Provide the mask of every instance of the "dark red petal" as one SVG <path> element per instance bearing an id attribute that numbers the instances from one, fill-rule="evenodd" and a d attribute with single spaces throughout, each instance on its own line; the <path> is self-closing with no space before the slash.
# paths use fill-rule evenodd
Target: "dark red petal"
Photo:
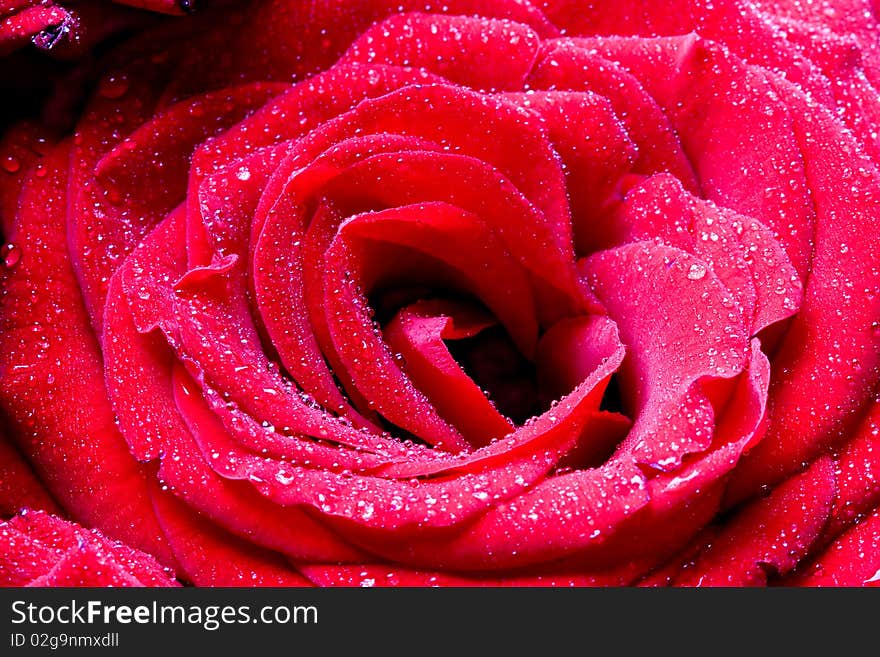
<path id="1" fill-rule="evenodd" d="M 179 358 L 184 359 L 196 378 L 208 380 L 213 388 L 229 396 L 223 401 L 236 403 L 240 409 L 254 417 L 292 432 L 323 438 L 331 436 L 333 441 L 366 448 L 379 447 L 387 442 L 377 436 L 359 431 L 312 405 L 271 366 L 252 325 L 242 287 L 238 261 L 234 256 L 218 261 L 214 266 L 192 269 L 171 289 L 182 268 L 165 246 L 171 240 L 178 244 L 183 241 L 183 227 L 177 215 L 172 214 L 144 240 L 130 258 L 131 265 L 122 281 L 132 303 L 130 307 L 138 330 L 148 332 L 160 327 Z"/>
<path id="2" fill-rule="evenodd" d="M 155 63 L 146 58 L 112 71 L 116 84 L 103 87 L 91 98 L 78 123 L 71 148 L 68 187 L 68 206 L 65 216 L 70 261 L 82 292 L 82 297 L 96 331 L 100 333 L 104 301 L 109 280 L 124 255 L 149 231 L 161 217 L 134 204 L 124 190 L 108 180 L 96 179 L 95 174 L 99 161 L 129 134 L 150 118 L 156 107 L 159 91 L 171 62 Z M 180 200 L 173 200 L 169 207 L 174 207 Z"/>
<path id="3" fill-rule="evenodd" d="M 773 573 L 785 574 L 793 569 L 806 554 L 828 519 L 836 489 L 834 463 L 830 458 L 824 457 L 818 460 L 805 472 L 782 483 L 766 498 L 756 501 L 738 513 L 726 523 L 707 549 L 701 553 L 693 567 L 685 571 L 674 582 L 681 586 L 739 586 L 765 584 L 769 568 Z"/>
<path id="4" fill-rule="evenodd" d="M 679 179 L 689 191 L 698 192 L 699 184 L 679 137 L 661 107 L 649 92 L 650 87 L 639 80 L 637 76 L 599 53 L 593 48 L 583 47 L 577 42 L 565 39 L 546 41 L 528 83 L 531 89 L 560 91 L 591 91 L 607 98 L 638 151 L 633 171 L 646 175 L 667 171 Z"/>
<path id="5" fill-rule="evenodd" d="M 124 288 L 124 279 L 131 275 L 130 269 L 136 260 L 129 260 L 117 271 L 110 283 L 104 317 L 104 329 L 102 340 L 107 390 L 122 433 L 134 457 L 144 462 L 158 457 L 167 443 L 169 434 L 181 430 L 183 426 L 173 403 L 170 384 L 174 355 L 161 334 L 156 331 L 144 333 L 138 330 L 133 318 L 131 304 Z M 176 252 L 179 259 L 184 258 L 183 244 L 169 240 L 164 242 L 167 251 Z M 138 303 L 147 301 L 151 292 L 145 288 L 135 294 Z"/>
<path id="6" fill-rule="evenodd" d="M 650 572 L 637 583 L 639 587 L 669 587 L 678 575 L 683 571 L 692 568 L 698 556 L 710 546 L 718 531 L 714 526 L 710 525 L 703 529 L 692 542 L 663 564 Z"/>
<path id="7" fill-rule="evenodd" d="M 318 586 L 355 587 L 543 587 L 623 586 L 630 583 L 643 565 L 639 563 L 630 563 L 619 568 L 591 573 L 576 571 L 558 573 L 552 571 L 545 573 L 516 575 L 507 577 L 467 575 L 428 570 L 415 570 L 395 565 L 372 564 L 345 566 L 316 564 L 301 566 L 303 573 Z"/>
<path id="8" fill-rule="evenodd" d="M 825 530 L 825 536 L 832 537 L 842 531 L 852 522 L 880 504 L 880 402 L 874 400 L 857 430 L 848 438 L 848 442 L 841 450 L 837 463 L 838 493 L 835 500 L 829 525 Z"/>
<path id="9" fill-rule="evenodd" d="M 831 82 L 830 87 L 834 97 L 826 104 L 853 133 L 869 156 L 876 161 L 880 155 L 880 138 L 876 130 L 880 114 L 880 97 L 876 88 L 880 80 L 880 50 L 877 46 L 876 23 L 875 34 L 863 40 L 848 31 L 836 34 L 830 32 L 826 24 L 812 24 L 801 21 L 781 19 L 781 23 L 789 41 L 797 45 L 817 68 Z"/>
<path id="10" fill-rule="evenodd" d="M 87 543 L 83 545 L 72 548 L 59 559 L 47 573 L 29 582 L 27 586 L 36 587 L 138 587 L 143 585 L 116 562 L 106 559 L 104 554 L 93 544 Z"/>
<path id="11" fill-rule="evenodd" d="M 429 417 L 434 411 L 420 402 L 418 390 L 408 386 L 397 363 L 379 335 L 375 332 L 361 291 L 352 288 L 360 282 L 351 272 L 356 269 L 358 258 L 346 254 L 350 240 L 366 240 L 363 249 L 368 254 L 373 240 L 406 247 L 452 266 L 461 275 L 469 289 L 464 289 L 486 305 L 507 329 L 513 340 L 526 355 L 533 353 L 537 330 L 533 302 L 528 280 L 523 271 L 479 218 L 442 203 L 429 203 L 358 215 L 346 221 L 326 253 L 325 289 L 336 291 L 323 304 L 330 336 L 343 364 L 364 396 L 388 419 L 431 442 L 436 441 L 416 426 L 418 421 Z M 481 276 L 473 276 L 472 271 L 479 271 Z M 373 354 L 364 360 L 363 353 Z"/>
<path id="12" fill-rule="evenodd" d="M 825 549 L 821 554 L 797 575 L 784 581 L 785 585 L 800 586 L 830 586 L 843 587 L 866 586 L 876 587 L 880 581 L 880 552 L 877 548 L 880 543 L 880 506 L 868 514 L 865 518 L 845 532 Z"/>
<path id="13" fill-rule="evenodd" d="M 329 68 L 353 41 L 374 23 L 397 13 L 432 11 L 438 7 L 421 0 L 363 2 L 359 0 L 342 0 L 338 2 L 292 3 L 287 0 L 272 0 L 255 4 L 249 4 L 236 14 L 218 17 L 207 12 L 201 12 L 210 28 L 204 38 L 182 58 L 175 95 L 187 94 L 191 88 L 222 87 L 239 80 L 300 80 L 316 72 Z M 520 0 L 450 0 L 442 6 L 442 12 L 452 15 L 477 16 L 515 21 L 529 26 L 542 36 L 552 36 L 558 31 L 534 4 Z"/>
<path id="14" fill-rule="evenodd" d="M 770 483 L 826 448 L 840 443 L 854 429 L 860 418 L 859 409 L 870 402 L 880 366 L 880 330 L 876 327 L 880 311 L 880 242 L 872 236 L 880 214 L 880 173 L 875 165 L 862 155 L 851 136 L 823 109 L 811 106 L 803 96 L 787 84 L 777 80 L 776 89 L 792 109 L 795 135 L 798 139 L 817 217 L 811 274 L 805 286 L 804 301 L 774 359 L 774 370 L 786 374 L 775 378 L 769 401 L 770 426 L 766 440 L 749 456 L 732 484 L 730 500 L 738 499 L 766 483 Z M 817 413 L 816 400 L 821 400 L 821 408 Z"/>
<path id="15" fill-rule="evenodd" d="M 19 199 L 23 187 L 35 167 L 46 153 L 53 148 L 47 130 L 38 124 L 24 121 L 13 125 L 5 131 L 0 142 L 0 226 L 4 235 L 9 236 L 14 226 L 14 220 L 18 213 Z"/>
<path id="16" fill-rule="evenodd" d="M 198 96 L 176 104 L 162 111 L 135 130 L 102 156 L 95 169 L 96 184 L 103 184 L 123 197 L 117 203 L 127 205 L 127 211 L 131 212 L 136 208 L 149 216 L 151 221 L 144 220 L 146 230 L 185 199 L 188 169 L 192 152 L 199 144 L 224 131 L 273 97 L 288 89 L 288 84 L 256 84 L 234 87 Z"/>
<path id="17" fill-rule="evenodd" d="M 224 480 L 210 469 L 192 439 L 179 436 L 179 440 L 170 447 L 159 471 L 159 480 L 194 510 L 200 512 L 231 533 L 258 545 L 287 555 L 292 558 L 310 561 L 331 558 L 342 563 L 363 561 L 364 556 L 362 552 L 353 548 L 299 509 L 281 509 L 258 494 L 248 484 Z"/>
<path id="18" fill-rule="evenodd" d="M 548 5 L 548 14 L 571 34 L 606 34 L 652 36 L 672 36 L 695 32 L 707 39 L 718 42 L 745 61 L 778 72 L 837 113 L 876 157 L 878 136 L 871 129 L 871 115 L 876 116 L 879 55 L 876 14 L 870 7 L 870 0 L 848 1 L 839 6 L 829 3 L 814 4 L 783 2 L 744 3 L 739 0 L 721 0 L 708 7 L 701 3 L 685 2 L 646 3 L 642 2 L 592 3 L 588 10 L 580 3 L 553 0 Z"/>
<path id="19" fill-rule="evenodd" d="M 4 432 L 0 428 L 0 518 L 6 518 L 15 514 L 24 509 L 42 510 L 56 514 L 61 512 L 56 503 L 37 477 L 28 463 Z"/>
<path id="20" fill-rule="evenodd" d="M 334 66 L 328 70 L 294 86 L 212 140 L 198 148 L 193 156 L 189 184 L 190 201 L 196 200 L 202 179 L 230 164 L 262 149 L 300 138 L 330 119 L 348 111 L 366 98 L 381 96 L 395 89 L 411 84 L 429 84 L 441 80 L 425 72 L 399 67 L 350 64 Z M 287 170 L 279 170 L 273 178 L 276 186 L 268 185 L 265 203 L 272 204 L 290 175 Z M 268 209 L 268 205 L 254 218 L 254 233 L 263 226 L 260 217 Z"/>
<path id="21" fill-rule="evenodd" d="M 71 21 L 72 17 L 69 11 L 52 3 L 44 3 L 34 0 L 30 6 L 17 7 L 14 13 L 0 17 L 0 56 L 6 55 L 27 43 L 31 38 L 39 35 L 41 31 L 57 28 Z"/>
<path id="22" fill-rule="evenodd" d="M 314 157 L 334 143 L 353 136 L 381 133 L 418 137 L 439 144 L 451 153 L 468 156 L 484 162 L 510 180 L 523 196 L 540 211 L 538 223 L 551 229 L 544 236 L 548 243 L 563 253 L 571 251 L 571 230 L 569 210 L 562 170 L 540 120 L 500 96 L 488 96 L 463 88 L 437 84 L 405 87 L 380 97 L 364 100 L 350 114 L 342 115 L 311 136 L 309 146 Z M 298 168 L 306 163 L 300 154 Z"/>
<path id="23" fill-rule="evenodd" d="M 618 200 L 618 187 L 621 179 L 635 167 L 639 152 L 613 107 L 608 99 L 591 92 L 563 91 L 530 92 L 524 93 L 507 93 L 504 97 L 539 115 L 543 120 L 549 138 L 561 159 L 564 169 L 572 216 L 575 248 L 580 255 L 586 255 L 598 244 L 604 242 L 595 233 L 603 231 L 601 218 Z"/>
<path id="24" fill-rule="evenodd" d="M 786 32 L 773 24 L 766 14 L 760 11 L 759 3 L 745 3 L 738 0 L 722 0 L 709 6 L 688 0 L 646 4 L 638 1 L 625 0 L 619 3 L 590 3 L 590 10 L 575 2 L 551 0 L 548 12 L 556 23 L 567 28 L 569 33 L 587 36 L 598 34 L 630 35 L 643 37 L 680 35 L 695 32 L 708 39 L 722 43 L 729 49 L 752 63 L 774 69 L 782 69 L 796 83 L 808 86 L 813 93 L 829 92 L 817 72 L 812 71 L 799 50 L 786 42 Z"/>
<path id="25" fill-rule="evenodd" d="M 276 504 L 293 508 L 309 507 L 320 513 L 323 521 L 333 522 L 347 538 L 354 525 L 377 531 L 383 537 L 396 531 L 402 535 L 429 527 L 449 527 L 484 510 L 494 500 L 515 495 L 531 482 L 544 475 L 564 451 L 570 448 L 573 438 L 567 425 L 559 431 L 537 436 L 526 448 L 490 468 L 462 473 L 454 478 L 400 481 L 298 466 L 236 450 L 216 417 L 191 394 L 178 397 L 178 403 L 199 445 L 214 447 L 201 458 L 191 453 L 185 464 L 167 463 L 172 467 L 198 468 L 202 458 L 222 477 L 232 480 L 245 480 Z"/>
<path id="26" fill-rule="evenodd" d="M 344 63 L 352 61 L 370 64 L 388 64 L 423 68 L 454 83 L 482 90 L 520 90 L 535 60 L 539 41 L 538 35 L 524 24 L 507 21 L 473 17 L 415 13 L 393 16 L 369 28 L 352 45 L 340 61 Z"/>
<path id="27" fill-rule="evenodd" d="M 225 397 L 204 383 L 199 384 L 178 364 L 173 369 L 173 390 L 176 406 L 188 422 L 194 413 L 204 413 L 203 402 L 222 425 L 226 433 L 199 433 L 196 437 L 204 457 L 218 473 L 234 475 L 237 470 L 236 454 L 240 451 L 250 456 L 258 453 L 267 459 L 277 459 L 295 465 L 346 473 L 361 472 L 384 466 L 388 463 L 390 455 L 365 449 L 351 449 L 337 442 L 333 433 L 327 430 L 326 436 L 314 437 L 301 435 L 291 431 L 289 427 L 276 428 L 265 421 L 260 422 L 227 403 Z M 396 455 L 406 454 L 402 444 Z M 412 452 L 418 452 L 420 448 L 412 448 Z"/>
<path id="28" fill-rule="evenodd" d="M 0 522 L 0 586 L 23 586 L 47 572 L 51 569 L 58 556 L 56 551 L 5 522 Z"/>
<path id="29" fill-rule="evenodd" d="M 403 563 L 434 564 L 454 570 L 471 571 L 490 571 L 539 563 L 563 557 L 600 543 L 625 520 L 645 505 L 649 500 L 644 475 L 635 467 L 615 463 L 596 469 L 580 471 L 548 478 L 506 503 L 494 505 L 476 521 L 470 524 L 454 537 L 446 538 L 422 536 L 398 537 L 394 543 L 387 541 L 381 545 L 371 545 L 371 549 Z M 586 430 L 598 429 L 598 424 L 586 424 Z"/>
<path id="30" fill-rule="evenodd" d="M 799 141 L 793 130 L 794 112 L 774 88 L 767 72 L 743 63 L 714 43 L 690 35 L 665 39 L 628 39 L 615 37 L 584 41 L 584 45 L 597 48 L 602 54 L 626 67 L 645 87 L 668 116 L 697 175 L 704 195 L 719 205 L 758 219 L 774 231 L 803 281 L 810 267 L 811 242 L 816 218 L 809 196 L 809 186 L 802 162 Z M 751 127 L 746 132 L 740 128 L 744 125 Z"/>
<path id="31" fill-rule="evenodd" d="M 14 517 L 7 523 L 0 523 L 0 584 L 18 586 L 174 586 L 178 585 L 153 557 L 120 543 L 112 542 L 94 530 L 88 531 L 79 526 L 46 513 L 30 511 Z"/>
<path id="32" fill-rule="evenodd" d="M 444 341 L 473 336 L 494 323 L 491 317 L 460 304 L 421 302 L 403 309 L 383 328 L 383 336 L 407 376 L 427 397 L 440 414 L 453 424 L 472 445 L 482 446 L 513 431 L 513 424 L 501 415 L 483 392 L 454 359 Z"/>
<path id="33" fill-rule="evenodd" d="M 121 565 L 125 571 L 145 584 L 161 584 L 167 582 L 170 570 L 162 567 L 153 557 L 122 543 L 111 541 L 96 530 L 87 530 L 73 523 L 43 512 L 24 512 L 10 520 L 9 524 L 54 551 L 64 551 L 75 545 L 90 543 L 109 559 Z"/>
<path id="34" fill-rule="evenodd" d="M 172 495 L 155 487 L 153 493 L 153 503 L 160 522 L 184 574 L 196 586 L 250 587 L 261 586 L 309 586 L 310 582 L 299 574 L 276 553 L 263 550 L 225 532 L 203 517 L 190 510 Z"/>
<path id="35" fill-rule="evenodd" d="M 345 373 L 370 408 L 384 415 L 388 420 L 437 448 L 452 453 L 468 450 L 468 445 L 457 429 L 440 416 L 427 399 L 404 375 L 383 341 L 377 325 L 373 322 L 368 302 L 351 270 L 357 266 L 345 240 L 334 238 L 339 222 L 339 215 L 323 207 L 318 210 L 306 236 L 307 298 L 311 321 L 323 350 L 334 364 L 336 372 Z"/>
<path id="36" fill-rule="evenodd" d="M 516 459 L 528 459 L 530 455 L 540 450 L 546 441 L 573 440 L 568 449 L 576 449 L 589 443 L 608 447 L 609 440 L 620 436 L 620 415 L 598 411 L 601 399 L 610 378 L 623 360 L 625 352 L 614 327 L 600 321 L 584 328 L 593 341 L 590 350 L 590 369 L 570 392 L 560 398 L 554 406 L 517 429 L 514 433 L 472 452 L 454 457 L 444 455 L 440 458 L 426 458 L 420 455 L 412 455 L 406 460 L 393 464 L 379 471 L 387 476 L 408 477 L 439 474 L 447 470 L 465 472 L 478 472 L 489 467 L 502 467 Z"/>
<path id="37" fill-rule="evenodd" d="M 18 444 L 54 497 L 75 518 L 129 544 L 147 550 L 168 564 L 173 562 L 146 497 L 147 470 L 135 462 L 114 423 L 113 413 L 105 392 L 101 357 L 68 258 L 63 222 L 57 220 L 66 213 L 66 177 L 69 149 L 62 145 L 47 157 L 43 174 L 35 174 L 25 186 L 16 223 L 10 236 L 22 249 L 21 261 L 6 275 L 0 342 L 0 367 L 3 373 L 0 394 Z"/>
<path id="38" fill-rule="evenodd" d="M 655 560 L 648 568 L 656 564 L 656 560 L 680 549 L 700 531 L 718 512 L 728 475 L 739 461 L 744 451 L 761 436 L 761 421 L 765 407 L 770 376 L 769 364 L 756 339 L 751 341 L 748 369 L 733 381 L 727 402 L 719 407 L 712 444 L 704 453 L 685 456 L 680 467 L 668 472 L 659 472 L 647 481 L 648 501 L 632 516 L 610 533 L 606 540 L 589 546 L 581 555 L 573 555 L 571 562 L 593 568 L 619 563 L 623 560 Z M 624 460 L 627 456 L 619 454 L 611 458 Z"/>
<path id="39" fill-rule="evenodd" d="M 396 151 L 402 148 L 440 148 L 417 138 L 378 134 L 357 139 L 345 140 L 308 167 L 300 167 L 309 160 L 310 145 L 297 147 L 295 155 L 282 166 L 294 166 L 298 172 L 276 190 L 279 197 L 258 220 L 263 222 L 259 233 L 255 229 L 251 260 L 251 274 L 260 317 L 281 360 L 299 386 L 321 403 L 361 426 L 376 428 L 369 420 L 351 408 L 338 389 L 333 377 L 339 380 L 353 402 L 365 416 L 375 416 L 365 397 L 358 391 L 331 342 L 323 315 L 323 299 L 324 253 L 342 217 L 336 213 L 325 214 L 326 221 L 317 221 L 309 213 L 314 197 L 322 194 L 321 187 L 337 174 L 336 165 L 349 159 L 356 160 L 375 152 Z M 277 174 L 269 183 L 269 189 L 279 180 Z M 316 226 L 308 231 L 309 221 Z M 270 192 L 268 188 L 263 195 L 264 200 Z M 298 163 L 299 156 L 304 156 L 304 162 Z"/>
<path id="40" fill-rule="evenodd" d="M 557 399 L 567 394 L 594 372 L 602 359 L 606 357 L 608 345 L 617 344 L 620 340 L 616 326 L 613 322 L 602 316 L 584 316 L 569 319 L 558 322 L 542 335 L 536 353 L 536 365 L 541 388 L 546 391 L 551 399 Z"/>
<path id="41" fill-rule="evenodd" d="M 504 175 L 481 160 L 468 156 L 444 153 L 439 155 L 429 151 L 410 151 L 405 154 L 406 167 L 399 164 L 400 153 L 376 154 L 354 165 L 332 181 L 333 199 L 371 200 L 372 206 L 367 208 L 351 208 L 354 212 L 429 202 L 441 202 L 458 207 L 481 218 L 500 240 L 509 254 L 520 261 L 529 274 L 535 288 L 539 323 L 550 325 L 561 317 L 582 312 L 588 305 L 576 276 L 572 244 L 567 237 L 555 232 L 546 214 L 540 213 Z M 378 178 L 393 183 L 376 188 L 375 182 Z M 456 182 L 469 179 L 469 186 L 462 186 Z M 539 185 L 540 178 L 535 178 L 531 184 Z"/>

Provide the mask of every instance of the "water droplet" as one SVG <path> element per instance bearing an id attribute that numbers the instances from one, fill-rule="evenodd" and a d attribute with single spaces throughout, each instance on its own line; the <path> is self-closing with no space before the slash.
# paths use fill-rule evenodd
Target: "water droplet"
<path id="1" fill-rule="evenodd" d="M 22 254 L 20 248 L 14 244 L 10 243 L 6 243 L 0 250 L 0 258 L 2 258 L 3 265 L 8 269 L 11 269 L 18 265 L 21 259 Z"/>
<path id="2" fill-rule="evenodd" d="M 105 189 L 105 193 L 108 200 L 112 204 L 117 205 L 121 203 L 123 199 L 123 194 L 121 190 L 114 184 L 107 182 Z"/>
<path id="3" fill-rule="evenodd" d="M 361 510 L 360 514 L 364 521 L 369 520 L 373 517 L 375 513 L 375 509 L 373 504 L 369 502 L 361 503 L 359 502 L 358 506 Z"/>
<path id="4" fill-rule="evenodd" d="M 690 280 L 700 280 L 706 275 L 707 271 L 706 267 L 703 264 L 695 263 L 690 266 L 686 277 Z"/>
<path id="5" fill-rule="evenodd" d="M 98 87 L 98 94 L 104 98 L 113 99 L 120 98 L 126 94 L 129 88 L 129 82 L 125 77 L 112 75 L 108 75 L 101 80 Z"/>
<path id="6" fill-rule="evenodd" d="M 288 474 L 283 471 L 278 471 L 275 476 L 276 480 L 283 485 L 290 485 L 294 481 L 295 477 L 293 474 Z"/>
<path id="7" fill-rule="evenodd" d="M 20 161 L 15 157 L 10 155 L 3 158 L 2 163 L 2 168 L 7 172 L 11 174 L 16 172 L 20 170 L 21 166 Z"/>

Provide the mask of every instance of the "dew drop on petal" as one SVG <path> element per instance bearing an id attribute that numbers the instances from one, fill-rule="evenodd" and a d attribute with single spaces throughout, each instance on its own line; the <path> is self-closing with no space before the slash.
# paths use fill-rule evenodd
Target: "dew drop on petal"
<path id="1" fill-rule="evenodd" d="M 687 278 L 690 280 L 698 280 L 702 279 L 706 275 L 707 271 L 705 266 L 698 263 L 693 263 L 690 267 L 687 273 Z"/>
<path id="2" fill-rule="evenodd" d="M 17 266 L 21 259 L 21 249 L 13 243 L 7 243 L 0 250 L 0 257 L 5 268 L 11 269 Z"/>
<path id="3" fill-rule="evenodd" d="M 278 471 L 275 476 L 276 480 L 281 484 L 286 486 L 291 484 L 294 481 L 295 477 L 293 474 L 288 474 L 283 471 Z"/>
<path id="4" fill-rule="evenodd" d="M 122 97 L 128 92 L 129 86 L 129 82 L 125 77 L 112 75 L 108 75 L 101 80 L 98 86 L 98 94 L 103 97 L 109 99 L 117 99 Z"/>
<path id="5" fill-rule="evenodd" d="M 10 155 L 3 158 L 0 164 L 5 171 L 11 174 L 18 172 L 21 168 L 21 164 L 19 160 L 15 157 Z"/>

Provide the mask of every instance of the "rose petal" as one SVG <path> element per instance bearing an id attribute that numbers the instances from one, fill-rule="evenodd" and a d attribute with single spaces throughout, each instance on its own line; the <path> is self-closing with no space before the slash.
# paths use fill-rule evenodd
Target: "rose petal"
<path id="1" fill-rule="evenodd" d="M 708 548 L 699 555 L 693 567 L 683 572 L 674 582 L 683 586 L 737 586 L 766 584 L 768 569 L 775 574 L 786 574 L 804 557 L 813 541 L 818 537 L 829 515 L 836 488 L 833 460 L 826 457 L 818 460 L 805 472 L 788 480 L 779 486 L 766 498 L 756 501 L 738 513 L 724 526 Z"/>
<path id="2" fill-rule="evenodd" d="M 776 377 L 769 403 L 770 428 L 766 439 L 748 458 L 731 489 L 730 498 L 735 500 L 763 483 L 771 482 L 849 434 L 859 419 L 856 411 L 868 403 L 880 363 L 880 333 L 875 326 L 880 313 L 880 241 L 864 238 L 880 214 L 880 174 L 875 166 L 860 154 L 855 143 L 829 113 L 811 106 L 793 89 L 777 81 L 777 87 L 792 110 L 807 177 L 818 219 L 811 271 L 800 312 L 795 317 L 774 360 L 774 369 L 786 375 Z M 815 412 L 816 399 L 822 399 L 821 412 Z"/>
<path id="3" fill-rule="evenodd" d="M 482 18 L 413 13 L 396 15 L 372 26 L 362 33 L 339 61 L 345 63 L 351 61 L 372 64 L 376 63 L 424 68 L 454 83 L 482 90 L 521 89 L 535 58 L 539 42 L 538 35 L 527 26 L 520 23 Z"/>
<path id="4" fill-rule="evenodd" d="M 420 302 L 402 310 L 383 329 L 383 335 L 389 347 L 395 354 L 395 359 L 400 360 L 405 374 L 428 398 L 437 411 L 462 433 L 471 445 L 479 447 L 487 444 L 494 438 L 505 436 L 514 430 L 512 423 L 500 414 L 490 400 L 455 360 L 443 340 L 470 337 L 482 330 L 492 320 L 469 311 L 467 306 Z"/>
<path id="5" fill-rule="evenodd" d="M 75 518 L 133 546 L 145 549 L 167 563 L 173 563 L 146 497 L 146 479 L 150 473 L 134 461 L 114 423 L 114 416 L 105 392 L 101 358 L 67 257 L 66 238 L 59 216 L 63 216 L 66 206 L 65 185 L 69 148 L 63 144 L 47 157 L 41 174 L 34 173 L 23 191 L 19 211 L 11 238 L 22 247 L 21 261 L 6 275 L 0 341 L 0 365 L 3 371 L 2 399 L 5 412 L 9 415 L 18 446 L 28 458 L 55 499 Z M 79 400 L 73 407 L 69 399 Z"/>
<path id="6" fill-rule="evenodd" d="M 120 543 L 110 541 L 95 531 L 87 531 L 74 524 L 43 512 L 28 511 L 0 524 L 0 580 L 4 585 L 53 586 L 177 586 L 177 584 L 151 556 Z"/>
<path id="7" fill-rule="evenodd" d="M 635 417 L 633 428 L 622 448 L 633 453 L 639 462 L 652 463 L 663 469 L 675 467 L 686 453 L 705 449 L 709 436 L 702 416 L 711 412 L 706 399 L 690 387 L 701 378 L 729 379 L 743 369 L 747 343 L 741 317 L 735 310 L 729 293 L 705 264 L 682 251 L 655 243 L 639 242 L 596 254 L 582 263 L 585 277 L 618 326 L 622 340 L 628 347 L 628 357 L 621 372 L 622 387 L 632 398 L 625 400 Z M 690 437 L 666 430 L 670 427 L 692 427 L 695 431 Z M 645 298 L 663 301 L 644 305 Z"/>
<path id="8" fill-rule="evenodd" d="M 6 518 L 15 514 L 24 509 L 42 510 L 56 514 L 61 512 L 57 505 L 27 462 L 4 432 L 0 428 L 0 517 Z"/>
<path id="9" fill-rule="evenodd" d="M 277 554 L 263 551 L 222 531 L 205 519 L 198 516 L 171 495 L 156 488 L 153 492 L 153 504 L 160 522 L 183 572 L 195 586 L 247 587 L 262 586 L 308 586 L 309 582 L 282 560 Z"/>
<path id="10" fill-rule="evenodd" d="M 802 296 L 800 282 L 787 257 L 769 230 L 758 220 L 740 215 L 691 196 L 670 176 L 659 174 L 629 192 L 619 212 L 626 241 L 659 238 L 666 243 L 694 254 L 709 265 L 732 294 L 743 311 L 752 336 L 768 326 L 792 315 L 799 306 Z"/>
<path id="11" fill-rule="evenodd" d="M 802 568 L 802 572 L 784 581 L 787 585 L 816 587 L 823 586 L 849 587 L 856 586 L 877 586 L 880 569 L 880 555 L 876 548 L 880 539 L 880 508 L 875 508 L 866 518 L 850 528 L 825 549 L 812 563 Z"/>

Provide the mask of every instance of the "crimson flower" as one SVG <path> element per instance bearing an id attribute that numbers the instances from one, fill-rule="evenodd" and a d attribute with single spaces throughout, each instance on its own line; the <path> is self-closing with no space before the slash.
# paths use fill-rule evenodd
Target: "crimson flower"
<path id="1" fill-rule="evenodd" d="M 172 583 L 160 564 L 195 585 L 752 585 L 863 585 L 880 580 L 880 452 L 878 448 L 880 327 L 880 46 L 877 7 L 866 0 L 609 2 L 460 0 L 444 3 L 268 0 L 210 7 L 192 17 L 152 21 L 99 56 L 100 78 L 68 134 L 55 135 L 32 117 L 9 128 L 0 147 L 0 217 L 5 238 L 0 325 L 0 399 L 7 435 L 3 507 L 7 516 L 29 507 L 0 530 L 0 571 L 10 584 L 70 582 L 85 561 L 103 564 L 96 583 Z M 52 3 L 22 2 L 17 16 L 65 10 Z"/>

